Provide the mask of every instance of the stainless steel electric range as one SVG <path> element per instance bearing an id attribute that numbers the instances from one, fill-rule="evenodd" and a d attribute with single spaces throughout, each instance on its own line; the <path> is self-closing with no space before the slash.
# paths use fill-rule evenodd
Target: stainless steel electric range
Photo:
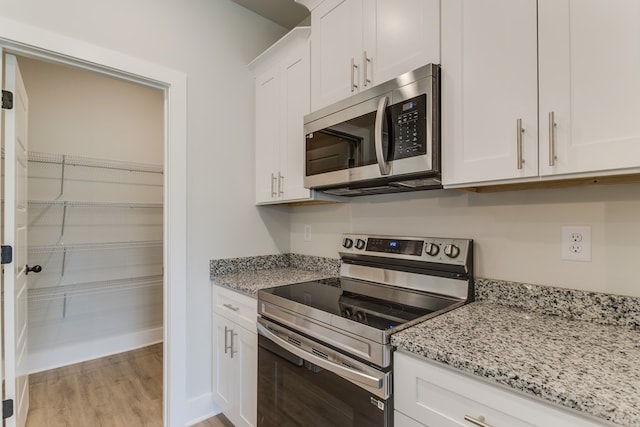
<path id="1" fill-rule="evenodd" d="M 473 298 L 473 241 L 468 239 L 388 236 L 345 234 L 342 239 L 339 250 L 341 261 L 340 277 L 293 284 L 258 291 L 258 427 L 283 426 L 348 426 L 393 426 L 392 361 L 394 352 L 389 340 L 392 334 L 467 303 Z"/>

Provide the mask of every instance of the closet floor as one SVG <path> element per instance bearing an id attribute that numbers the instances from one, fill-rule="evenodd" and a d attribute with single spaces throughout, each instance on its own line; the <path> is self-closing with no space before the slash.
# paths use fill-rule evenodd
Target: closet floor
<path id="1" fill-rule="evenodd" d="M 30 408 L 27 421 L 27 427 L 52 427 L 57 426 L 77 427 L 97 426 L 121 427 L 138 426 L 162 426 L 163 370 L 162 343 L 131 351 L 30 375 Z"/>
<path id="2" fill-rule="evenodd" d="M 32 427 L 162 427 L 163 371 L 163 355 L 162 343 L 131 351 L 30 375 L 30 407 L 26 427 Z M 192 427 L 234 427 L 225 416 L 221 414 Z"/>

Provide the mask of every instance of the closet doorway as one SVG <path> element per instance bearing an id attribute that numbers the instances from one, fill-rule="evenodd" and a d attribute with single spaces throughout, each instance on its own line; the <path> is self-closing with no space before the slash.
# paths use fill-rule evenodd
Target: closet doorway
<path id="1" fill-rule="evenodd" d="M 91 417 L 90 407 L 81 414 L 71 408 L 62 409 L 64 401 L 49 402 L 41 397 L 72 392 L 68 381 L 72 376 L 78 384 L 82 375 L 89 373 L 93 391 L 99 393 L 99 387 L 114 389 L 108 381 L 120 382 L 125 378 L 106 374 L 96 383 L 97 366 L 118 372 L 147 358 L 143 365 L 154 369 L 140 370 L 147 384 L 154 384 L 155 391 L 146 397 L 153 400 L 146 409 L 145 417 L 162 421 L 162 350 L 163 322 L 163 184 L 165 92 L 161 90 L 71 66 L 18 56 L 17 60 L 29 99 L 28 210 L 28 264 L 32 269 L 27 280 L 28 324 L 28 368 L 34 391 L 30 414 L 39 420 L 26 425 L 40 425 L 42 418 L 73 426 L 80 417 Z M 102 406 L 93 413 L 109 420 L 108 407 Z"/>

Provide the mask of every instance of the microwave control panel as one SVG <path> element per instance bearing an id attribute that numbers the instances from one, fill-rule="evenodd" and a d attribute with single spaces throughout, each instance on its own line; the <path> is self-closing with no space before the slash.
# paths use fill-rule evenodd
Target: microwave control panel
<path id="1" fill-rule="evenodd" d="M 427 150 L 426 143 L 426 95 L 423 94 L 419 96 L 390 106 L 391 120 L 391 124 L 393 127 L 393 151 L 392 159 L 401 159 L 426 154 Z"/>

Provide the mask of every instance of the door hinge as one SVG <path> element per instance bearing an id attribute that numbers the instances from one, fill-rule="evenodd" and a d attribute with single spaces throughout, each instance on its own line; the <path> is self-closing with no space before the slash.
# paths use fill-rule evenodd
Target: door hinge
<path id="1" fill-rule="evenodd" d="M 9 91 L 2 90 L 2 109 L 13 109 L 13 93 Z"/>
<path id="2" fill-rule="evenodd" d="M 7 399 L 9 400 L 4 400 L 2 403 L 2 419 L 6 419 L 14 415 L 14 403 L 13 399 Z"/>
<path id="3" fill-rule="evenodd" d="M 1 264 L 8 264 L 12 262 L 13 261 L 12 252 L 12 246 L 5 245 L 1 245 L 3 246 L 0 246 L 1 260 Z"/>

